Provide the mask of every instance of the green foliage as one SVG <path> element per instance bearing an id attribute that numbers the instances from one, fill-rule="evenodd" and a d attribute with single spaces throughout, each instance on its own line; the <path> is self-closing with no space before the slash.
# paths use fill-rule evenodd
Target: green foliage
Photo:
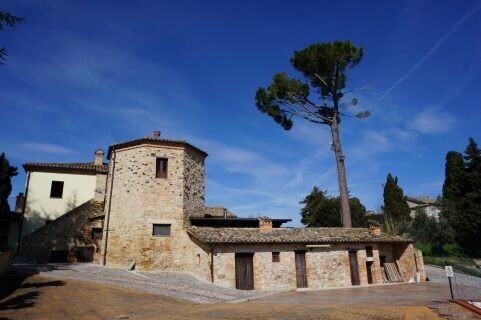
<path id="1" fill-rule="evenodd" d="M 444 246 L 447 244 L 453 243 L 455 239 L 455 235 L 454 231 L 450 226 L 448 222 L 444 217 L 440 217 L 438 222 L 435 217 L 429 217 L 423 210 L 419 210 L 410 224 L 407 231 L 412 238 L 418 243 L 422 243 L 430 246 L 430 252 L 425 253 L 429 255 L 443 255 L 445 251 Z"/>
<path id="2" fill-rule="evenodd" d="M 383 193 L 384 203 L 382 209 L 386 224 L 391 233 L 399 234 L 407 228 L 407 224 L 410 220 L 410 210 L 403 192 L 402 188 L 399 187 L 398 182 L 398 178 L 393 176 L 389 173 L 385 184 Z"/>
<path id="3" fill-rule="evenodd" d="M 4 12 L 0 11 L 0 31 L 2 31 L 7 27 L 13 28 L 18 24 L 23 22 L 25 18 L 15 16 L 9 13 Z M 5 47 L 0 47 L 0 65 L 3 64 L 6 59 L 7 53 L 7 51 Z"/>
<path id="4" fill-rule="evenodd" d="M 481 254 L 481 249 L 479 245 L 481 242 L 481 151 L 474 140 L 470 137 L 464 156 L 457 152 L 453 151 L 448 152 L 446 156 L 445 179 L 443 187 L 443 195 L 441 203 L 441 215 L 447 219 L 456 233 L 456 240 L 467 252 L 473 255 Z"/>
<path id="5" fill-rule="evenodd" d="M 305 78 L 309 80 L 312 87 L 321 90 L 321 96 L 325 98 L 337 95 L 338 99 L 342 97 L 341 90 L 345 88 L 346 84 L 346 69 L 355 67 L 361 61 L 363 54 L 363 49 L 357 47 L 348 41 L 336 41 L 334 42 L 311 45 L 303 50 L 295 51 L 293 56 L 290 61 L 293 67 L 302 73 Z"/>
<path id="6" fill-rule="evenodd" d="M 4 153 L 1 153 L 0 158 L 0 212 L 5 211 L 10 211 L 9 205 L 7 200 L 12 190 L 11 177 L 18 175 L 17 167 L 10 166 L 9 162 Z"/>
<path id="7" fill-rule="evenodd" d="M 271 117 L 286 130 L 291 129 L 293 124 L 292 117 L 297 116 L 313 122 L 330 125 L 333 119 L 340 120 L 338 110 L 340 100 L 344 94 L 342 90 L 346 87 L 347 78 L 346 74 L 347 70 L 357 65 L 361 60 L 363 53 L 363 49 L 357 47 L 348 41 L 336 41 L 329 43 L 323 43 L 312 45 L 300 51 L 295 51 L 290 61 L 293 67 L 302 74 L 305 81 L 289 77 L 284 71 L 274 75 L 272 83 L 266 88 L 261 87 L 257 90 L 255 98 L 257 108 Z M 322 104 L 316 104 L 309 99 L 312 94 L 318 95 L 325 102 Z M 356 116 L 363 118 L 369 115 L 369 111 L 361 111 Z M 353 99 L 351 105 L 357 105 L 357 99 Z M 327 101 L 333 101 L 333 106 L 327 106 Z"/>
<path id="8" fill-rule="evenodd" d="M 341 227 L 342 225 L 340 213 L 340 197 L 327 197 L 327 191 L 322 191 L 316 185 L 312 190 L 310 194 L 305 197 L 299 204 L 305 205 L 301 209 L 301 222 L 308 227 Z M 367 222 L 366 215 L 366 210 L 358 198 L 349 198 L 350 208 L 351 206 L 352 223 L 353 227 L 366 227 Z"/>

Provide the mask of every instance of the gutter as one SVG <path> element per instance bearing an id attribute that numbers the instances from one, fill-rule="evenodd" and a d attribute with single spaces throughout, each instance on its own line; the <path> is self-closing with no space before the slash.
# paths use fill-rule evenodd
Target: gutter
<path id="1" fill-rule="evenodd" d="M 106 214 L 105 231 L 103 254 L 102 265 L 105 266 L 106 264 L 107 245 L 108 241 L 109 227 L 110 218 L 111 206 L 113 189 L 113 185 L 115 169 L 115 164 L 116 156 L 115 147 L 112 147 L 112 155 L 113 153 L 112 160 L 112 172 L 110 182 L 110 189 L 109 202 Z"/>

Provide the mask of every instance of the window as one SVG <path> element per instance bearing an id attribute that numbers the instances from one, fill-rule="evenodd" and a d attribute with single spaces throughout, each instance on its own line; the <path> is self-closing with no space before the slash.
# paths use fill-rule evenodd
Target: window
<path id="1" fill-rule="evenodd" d="M 50 198 L 62 198 L 63 194 L 64 181 L 52 181 L 50 193 Z"/>
<path id="2" fill-rule="evenodd" d="M 92 228 L 92 233 L 91 235 L 92 239 L 97 240 L 101 240 L 103 236 L 102 229 L 103 228 Z"/>
<path id="3" fill-rule="evenodd" d="M 280 262 L 280 252 L 272 252 L 272 262 Z"/>
<path id="4" fill-rule="evenodd" d="M 153 231 L 152 235 L 155 236 L 170 236 L 170 229 L 171 225 L 169 224 L 153 224 Z"/>
<path id="5" fill-rule="evenodd" d="M 168 160 L 169 159 L 163 158 L 156 158 L 156 178 L 167 178 Z"/>

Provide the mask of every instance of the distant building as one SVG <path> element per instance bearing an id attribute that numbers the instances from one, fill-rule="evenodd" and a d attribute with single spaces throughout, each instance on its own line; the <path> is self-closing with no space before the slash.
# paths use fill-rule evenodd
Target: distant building
<path id="1" fill-rule="evenodd" d="M 105 165 L 98 159 L 88 164 L 27 164 L 23 167 L 29 173 L 24 224 L 28 231 L 21 244 L 20 256 L 41 261 L 93 261 L 104 265 L 120 267 L 134 266 L 141 270 L 187 271 L 214 283 L 240 289 L 266 289 L 303 287 L 326 288 L 419 280 L 424 281 L 424 267 L 421 253 L 413 247 L 411 239 L 380 233 L 379 225 L 374 224 L 369 228 L 285 228 L 281 226 L 291 219 L 241 218 L 223 207 L 206 207 L 205 202 L 205 160 L 207 153 L 185 141 L 160 138 L 160 132 L 155 132 L 154 136 L 113 144 L 108 149 L 107 157 L 109 164 Z M 54 181 L 63 182 L 62 200 L 54 197 L 60 194 Z M 70 208 L 68 199 L 72 193 L 76 200 Z M 31 218 L 39 216 L 40 224 Z"/>
<path id="2" fill-rule="evenodd" d="M 410 216 L 413 218 L 419 210 L 421 210 L 426 213 L 427 216 L 436 218 L 438 221 L 440 211 L 437 200 L 428 196 L 421 196 L 417 197 L 413 196 L 406 196 L 406 200 L 410 209 Z"/>

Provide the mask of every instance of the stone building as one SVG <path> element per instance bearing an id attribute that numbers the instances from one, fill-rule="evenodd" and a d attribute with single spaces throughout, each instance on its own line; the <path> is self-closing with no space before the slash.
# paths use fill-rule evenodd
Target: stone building
<path id="1" fill-rule="evenodd" d="M 428 196 L 407 196 L 406 201 L 410 209 L 410 215 L 413 219 L 417 212 L 421 211 L 425 213 L 429 217 L 434 217 L 437 221 L 439 218 L 440 210 L 439 205 L 437 199 L 432 198 Z"/>
<path id="2" fill-rule="evenodd" d="M 217 284 L 242 289 L 263 289 L 304 287 L 317 288 L 341 287 L 399 281 L 423 281 L 425 277 L 422 257 L 419 251 L 415 250 L 410 239 L 382 234 L 376 225 L 366 228 L 285 228 L 281 226 L 290 219 L 240 218 L 224 207 L 205 207 L 205 159 L 208 154 L 185 141 L 164 139 L 155 131 L 154 136 L 110 145 L 107 155 L 109 161 L 104 190 L 90 200 L 59 217 L 25 237 L 21 247 L 21 255 L 39 260 L 95 261 L 104 265 L 145 270 L 185 271 Z"/>

